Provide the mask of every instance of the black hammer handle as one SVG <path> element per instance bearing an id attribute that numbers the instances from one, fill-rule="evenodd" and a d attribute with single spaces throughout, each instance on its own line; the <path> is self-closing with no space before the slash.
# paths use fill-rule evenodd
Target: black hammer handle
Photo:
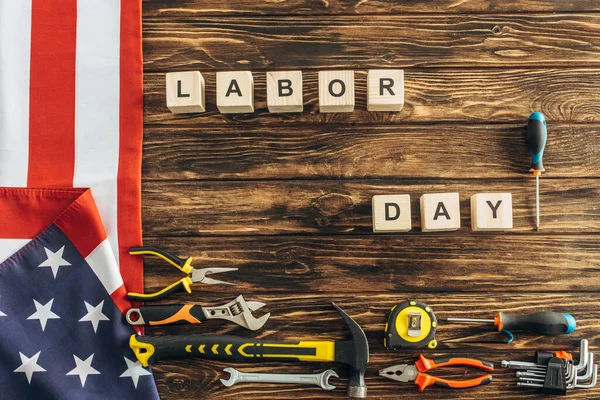
<path id="1" fill-rule="evenodd" d="M 159 360 L 166 359 L 198 357 L 203 358 L 227 361 L 263 361 L 269 359 L 275 360 L 329 362 L 335 361 L 335 341 L 310 341 L 288 342 L 264 341 L 234 336 L 220 335 L 143 336 L 131 335 L 130 340 L 130 346 L 143 366 Z"/>

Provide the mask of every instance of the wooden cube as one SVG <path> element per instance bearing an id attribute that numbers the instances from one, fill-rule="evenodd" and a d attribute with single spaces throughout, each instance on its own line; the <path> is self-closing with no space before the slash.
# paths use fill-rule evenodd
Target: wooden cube
<path id="1" fill-rule="evenodd" d="M 473 231 L 501 231 L 513 228 L 512 207 L 512 197 L 511 193 L 480 193 L 472 196 L 470 200 L 471 204 L 471 226 Z"/>
<path id="2" fill-rule="evenodd" d="M 425 194 L 420 197 L 421 217 L 421 226 L 423 232 L 440 231 L 454 231 L 460 229 L 460 205 L 458 193 L 438 193 L 434 194 Z"/>
<path id="3" fill-rule="evenodd" d="M 203 77 L 199 71 L 190 71 L 188 72 L 175 72 L 166 74 L 166 88 L 167 106 L 171 112 L 178 114 L 181 113 L 197 113 L 205 111 L 205 82 Z"/>
<path id="4" fill-rule="evenodd" d="M 267 72 L 266 80 L 267 82 L 267 107 L 271 113 L 294 112 L 303 112 L 303 92 L 302 71 L 282 71 L 280 72 Z"/>
<path id="5" fill-rule="evenodd" d="M 406 232 L 411 230 L 411 207 L 409 195 L 377 195 L 372 197 L 373 232 Z"/>
<path id="6" fill-rule="evenodd" d="M 367 109 L 370 111 L 393 111 L 398 112 L 403 108 L 404 100 L 404 75 L 403 70 L 369 70 L 367 80 Z"/>
<path id="7" fill-rule="evenodd" d="M 348 70 L 344 71 L 319 71 L 319 110 L 321 113 L 342 112 L 353 112 L 355 103 L 354 80 L 354 71 Z"/>
<path id="8" fill-rule="evenodd" d="M 254 111 L 254 83 L 252 75 L 250 71 L 230 71 L 226 72 L 216 72 L 217 107 L 221 113 L 246 113 Z"/>

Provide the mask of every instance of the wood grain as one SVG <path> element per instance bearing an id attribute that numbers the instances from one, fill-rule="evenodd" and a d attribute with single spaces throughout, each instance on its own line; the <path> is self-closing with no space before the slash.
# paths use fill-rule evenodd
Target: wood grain
<path id="1" fill-rule="evenodd" d="M 206 80 L 206 92 L 207 112 L 200 114 L 174 115 L 165 106 L 165 75 L 161 73 L 147 73 L 144 80 L 145 90 L 145 122 L 147 126 L 156 124 L 189 128 L 219 125 L 293 126 L 311 124 L 404 124 L 408 122 L 429 123 L 458 122 L 523 123 L 532 111 L 542 111 L 549 121 L 561 121 L 593 123 L 600 122 L 600 104 L 596 101 L 600 96 L 600 70 L 587 68 L 561 69 L 552 68 L 518 69 L 481 68 L 467 69 L 440 68 L 435 70 L 410 68 L 405 70 L 405 103 L 402 112 L 368 112 L 366 102 L 367 97 L 366 88 L 367 71 L 361 66 L 355 73 L 355 110 L 351 113 L 324 114 L 318 112 L 318 90 L 317 71 L 303 70 L 304 113 L 298 114 L 269 114 L 266 103 L 266 71 L 252 70 L 255 84 L 255 112 L 250 114 L 226 115 L 219 113 L 216 106 L 216 94 L 215 73 L 203 67 L 201 71 Z M 181 71 L 191 69 L 186 65 L 173 64 L 172 69 Z M 382 63 L 382 67 L 394 67 Z"/>
<path id="2" fill-rule="evenodd" d="M 343 293 L 347 296 L 368 293 L 374 298 L 364 306 L 378 306 L 377 294 L 416 292 L 426 293 L 467 292 L 529 293 L 533 292 L 600 291 L 600 246 L 596 236 L 565 236 L 527 235 L 515 236 L 469 235 L 465 236 L 439 235 L 401 236 L 389 235 L 348 237 L 276 236 L 234 238 L 216 237 L 146 238 L 144 243 L 162 247 L 182 256 L 193 256 L 197 267 L 234 267 L 240 270 L 226 277 L 237 284 L 236 291 L 266 294 L 274 293 L 285 298 L 296 298 L 305 293 Z M 155 291 L 181 277 L 179 272 L 157 260 L 147 259 L 146 289 Z M 223 293 L 222 287 L 204 285 L 195 288 L 203 293 Z M 567 305 L 562 302 L 557 308 Z"/>
<path id="3" fill-rule="evenodd" d="M 144 18 L 155 17 L 170 18 L 193 17 L 198 18 L 215 15 L 223 16 L 246 15 L 363 15 L 380 14 L 384 15 L 395 14 L 444 13 L 450 14 L 459 13 L 496 13 L 503 12 L 518 13 L 545 12 L 600 11 L 600 4 L 593 0 L 536 0 L 524 2 L 512 1 L 477 0 L 442 0 L 438 1 L 414 0 L 409 2 L 390 0 L 348 0 L 326 1 L 291 0 L 270 1 L 266 0 L 234 0 L 209 2 L 198 0 L 179 0 L 174 5 L 172 0 L 143 0 Z"/>
<path id="4" fill-rule="evenodd" d="M 296 179 L 419 178 L 476 178 L 480 179 L 507 178 L 528 182 L 530 160 L 525 141 L 525 118 L 521 124 L 467 125 L 449 124 L 386 126 L 336 126 L 326 125 L 296 126 L 292 128 L 264 127 L 239 127 L 219 126 L 207 128 L 192 126 L 187 127 L 156 126 L 146 127 L 144 148 L 143 171 L 146 180 L 164 180 L 195 179 L 207 180 Z M 600 125 L 571 125 L 554 123 L 548 126 L 550 138 L 544 157 L 547 170 L 542 179 L 600 177 Z"/>
<path id="5" fill-rule="evenodd" d="M 179 70 L 280 69 L 367 68 L 448 67 L 509 67 L 546 65 L 556 67 L 600 67 L 600 17 L 594 14 L 534 14 L 525 16 L 513 15 L 496 15 L 444 16 L 439 15 L 373 16 L 364 19 L 349 17 L 229 17 L 178 18 L 176 22 L 156 17 L 146 18 L 144 22 L 144 60 L 146 72 L 170 72 L 175 64 Z"/>
<path id="6" fill-rule="evenodd" d="M 573 293 L 545 294 L 533 297 L 529 294 L 504 295 L 500 294 L 446 294 L 435 298 L 419 293 L 404 292 L 377 296 L 337 294 L 327 296 L 306 294 L 291 298 L 270 295 L 246 296 L 267 303 L 266 309 L 272 312 L 272 316 L 260 333 L 252 333 L 226 323 L 212 322 L 213 326 L 196 327 L 193 332 L 201 334 L 205 328 L 211 333 L 231 334 L 273 340 L 342 340 L 348 337 L 348 331 L 328 302 L 333 299 L 362 326 L 367 336 L 370 349 L 370 360 L 367 378 L 369 398 L 397 398 L 417 395 L 416 387 L 392 382 L 378 377 L 377 370 L 397 363 L 414 361 L 419 351 L 388 352 L 383 346 L 383 333 L 386 311 L 405 298 L 418 298 L 425 301 L 432 307 L 438 318 L 464 316 L 487 318 L 494 314 L 489 311 L 501 303 L 504 312 L 518 313 L 525 309 L 552 309 L 558 301 L 569 305 L 565 310 L 576 313 L 579 327 L 572 335 L 542 338 L 526 333 L 518 333 L 513 345 L 499 345 L 493 350 L 481 342 L 503 340 L 503 336 L 484 326 L 441 324 L 436 333 L 439 344 L 437 350 L 428 352 L 428 356 L 465 355 L 482 357 L 495 363 L 494 380 L 488 387 L 462 391 L 441 391 L 437 389 L 428 389 L 418 398 L 433 399 L 443 394 L 444 398 L 479 398 L 484 391 L 487 397 L 496 399 L 513 398 L 519 394 L 524 398 L 535 398 L 536 391 L 521 391 L 515 388 L 514 370 L 500 368 L 500 361 L 504 359 L 530 361 L 535 349 L 555 350 L 566 349 L 577 357 L 578 341 L 583 338 L 590 339 L 590 350 L 598 350 L 600 321 L 596 313 L 586 312 L 587 304 L 595 301 L 594 295 Z M 195 359 L 183 361 L 163 361 L 154 366 L 160 390 L 180 399 L 205 398 L 228 399 L 237 396 L 265 399 L 312 398 L 344 398 L 348 374 L 345 366 L 337 364 L 297 363 L 280 364 L 274 363 L 232 364 L 242 371 L 266 372 L 308 373 L 332 367 L 339 373 L 341 378 L 331 382 L 339 387 L 334 391 L 326 393 L 317 388 L 292 385 L 284 386 L 239 385 L 226 389 L 217 380 L 229 376 L 221 370 L 231 364 Z M 479 372 L 463 368 L 456 368 L 450 373 L 440 370 L 434 374 L 453 379 L 465 379 L 465 375 L 474 376 Z M 223 295 L 208 295 L 198 292 L 187 297 L 206 304 L 219 304 Z M 167 334 L 172 328 L 148 329 L 148 334 Z M 578 398 L 578 394 L 590 395 L 595 392 L 575 391 L 568 396 Z"/>
<path id="7" fill-rule="evenodd" d="M 506 234 L 529 233 L 535 231 L 535 187 L 533 178 L 518 180 L 404 180 L 396 182 L 374 180 L 354 181 L 252 181 L 183 181 L 145 182 L 143 189 L 144 196 L 145 234 L 151 236 L 244 235 L 305 234 L 362 234 L 372 232 L 371 199 L 374 194 L 410 194 L 413 229 L 408 235 L 426 236 L 420 232 L 419 196 L 426 193 L 459 192 L 461 201 L 461 230 L 452 235 L 474 235 L 470 228 L 470 196 L 476 193 L 493 192 L 512 193 L 514 229 Z M 600 195 L 600 182 L 596 179 L 555 180 L 542 178 L 540 186 L 542 233 L 600 233 L 600 210 L 597 199 Z"/>

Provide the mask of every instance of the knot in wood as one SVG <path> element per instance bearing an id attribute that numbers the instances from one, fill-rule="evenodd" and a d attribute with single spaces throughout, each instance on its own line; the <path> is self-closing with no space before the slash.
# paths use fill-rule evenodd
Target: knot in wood
<path id="1" fill-rule="evenodd" d="M 497 35 L 502 33 L 502 28 L 499 26 L 497 25 L 492 28 L 492 33 Z"/>
<path id="2" fill-rule="evenodd" d="M 348 195 L 336 193 L 331 193 L 319 197 L 313 202 L 312 206 L 318 213 L 320 215 L 324 217 L 336 216 L 350 210 L 354 207 L 354 202 L 350 196 Z"/>
<path id="3" fill-rule="evenodd" d="M 285 266 L 285 274 L 301 275 L 304 274 L 311 272 L 311 268 L 306 264 L 302 262 L 298 261 L 294 261 L 287 263 Z"/>

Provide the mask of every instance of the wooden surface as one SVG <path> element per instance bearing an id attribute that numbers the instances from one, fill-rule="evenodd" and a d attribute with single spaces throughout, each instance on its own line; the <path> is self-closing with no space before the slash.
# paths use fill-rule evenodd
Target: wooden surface
<path id="1" fill-rule="evenodd" d="M 600 351 L 600 5 L 592 0 L 546 0 L 501 2 L 493 0 L 391 1 L 144 0 L 143 7 L 145 82 L 145 136 L 143 166 L 143 218 L 145 243 L 160 246 L 182 256 L 195 256 L 195 266 L 238 267 L 239 271 L 226 278 L 237 283 L 236 287 L 196 286 L 192 295 L 179 294 L 170 300 L 219 305 L 242 293 L 246 298 L 265 302 L 272 316 L 263 329 L 252 333 L 233 325 L 216 322 L 181 328 L 148 329 L 149 334 L 188 333 L 227 333 L 266 339 L 342 339 L 348 334 L 329 302 L 337 302 L 365 329 L 372 353 L 367 378 L 369 398 L 486 399 L 540 398 L 537 392 L 517 389 L 513 371 L 500 369 L 501 359 L 529 360 L 535 349 L 564 349 L 576 352 L 579 339 L 589 338 L 591 350 Z M 416 386 L 378 378 L 379 368 L 413 360 L 418 352 L 386 352 L 382 342 L 386 310 L 408 296 L 430 303 L 439 318 L 460 315 L 484 318 L 501 311 L 520 313 L 554 309 L 574 314 L 579 328 L 569 336 L 545 337 L 519 333 L 513 345 L 485 344 L 499 335 L 474 326 L 442 325 L 438 330 L 439 347 L 428 355 L 474 355 L 497 363 L 493 384 L 472 390 L 456 391 L 431 388 L 419 395 Z M 341 377 L 332 393 L 309 387 L 240 385 L 225 389 L 218 381 L 226 364 L 197 360 L 159 362 L 153 367 L 162 399 L 304 399 L 345 398 L 348 373 L 342 365 L 333 365 Z M 200 70 L 206 79 L 206 114 L 174 115 L 165 106 L 164 72 Z M 255 83 L 255 113 L 223 116 L 215 105 L 215 72 L 228 70 L 252 70 Z M 490 190 L 513 194 L 514 229 L 507 232 L 471 232 L 469 196 Z M 366 111 L 366 75 L 369 68 L 405 69 L 405 104 L 401 114 Z M 535 233 L 534 184 L 525 143 L 525 122 L 531 111 L 542 111 L 548 119 L 549 141 L 545 156 L 546 171 L 541 180 L 542 231 Z M 456 232 L 421 234 L 418 201 L 423 193 L 460 192 L 462 228 Z M 355 69 L 356 107 L 353 113 L 319 114 L 317 72 L 323 69 Z M 302 69 L 304 84 L 304 112 L 300 114 L 272 114 L 267 111 L 265 71 Z M 411 194 L 413 230 L 407 234 L 372 234 L 371 197 L 378 194 Z M 178 277 L 177 271 L 154 259 L 146 262 L 146 290 L 157 290 Z M 332 365 L 267 363 L 236 367 L 258 371 L 309 372 L 322 370 Z M 569 398 L 600 398 L 600 386 L 592 391 L 570 391 Z M 453 375 L 462 379 L 467 370 L 458 368 Z"/>

